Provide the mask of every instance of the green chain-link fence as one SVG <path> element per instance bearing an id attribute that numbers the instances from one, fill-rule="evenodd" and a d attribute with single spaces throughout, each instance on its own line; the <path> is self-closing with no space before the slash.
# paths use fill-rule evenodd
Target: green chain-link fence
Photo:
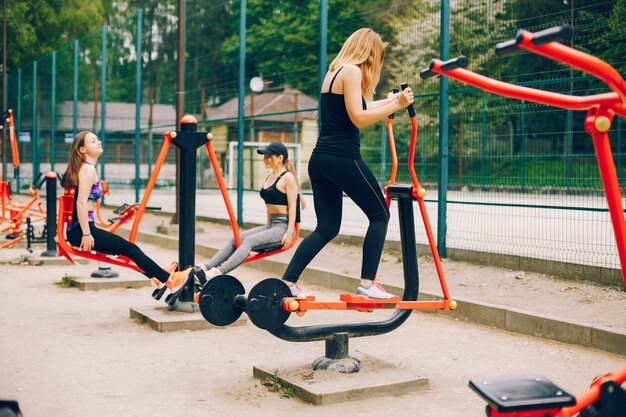
<path id="1" fill-rule="evenodd" d="M 305 167 L 317 136 L 317 102 L 321 75 L 348 35 L 363 25 L 377 29 L 390 44 L 376 98 L 405 81 L 415 90 L 419 126 L 415 164 L 418 177 L 428 191 L 427 200 L 433 226 L 446 215 L 446 247 L 618 269 L 619 265 L 590 137 L 583 130 L 584 114 L 498 97 L 450 80 L 447 164 L 448 184 L 438 184 L 443 151 L 439 148 L 439 81 L 419 81 L 418 72 L 440 54 L 442 0 L 323 0 L 319 2 L 250 0 L 246 2 L 246 37 L 244 142 L 280 141 L 301 144 L 301 178 L 306 192 L 309 188 Z M 39 171 L 64 171 L 69 141 L 77 130 L 94 130 L 106 144 L 101 174 L 116 187 L 133 187 L 139 170 L 139 185 L 146 183 L 166 130 L 175 129 L 177 5 L 155 2 L 150 8 L 119 10 L 106 26 L 8 74 L 8 95 L 20 135 L 21 179 L 9 179 L 20 189 Z M 603 58 L 623 74 L 625 67 L 626 1 L 568 0 L 476 0 L 451 3 L 449 56 L 467 55 L 470 70 L 512 83 L 569 94 L 586 95 L 606 90 L 603 84 L 585 74 L 529 53 L 498 59 L 493 51 L 496 43 L 513 37 L 519 27 L 535 31 L 565 23 L 575 28 L 571 46 Z M 201 129 L 212 131 L 223 171 L 243 176 L 246 190 L 257 188 L 263 171 L 254 152 L 246 150 L 241 171 L 231 169 L 228 143 L 238 140 L 238 99 L 239 33 L 241 2 L 186 0 L 185 72 L 185 112 L 197 116 Z M 383 122 L 362 130 L 362 156 L 383 185 L 387 180 L 391 164 Z M 622 119 L 616 117 L 610 135 L 619 177 L 622 183 L 624 170 Z M 395 117 L 396 144 L 401 163 L 406 160 L 410 122 L 404 113 Z M 208 159 L 200 152 L 198 184 L 201 188 L 215 188 Z M 175 182 L 174 153 L 169 154 L 158 185 L 171 188 Z M 446 213 L 438 212 L 437 189 L 443 186 L 448 190 Z M 253 76 L 263 79 L 263 91 L 253 92 L 247 84 Z M 327 44 L 328 61 L 320 70 L 320 45 Z M 400 168 L 398 182 L 409 181 L 407 170 Z M 320 30 L 325 6 L 327 31 Z M 389 239 L 398 239 L 392 223 Z"/>

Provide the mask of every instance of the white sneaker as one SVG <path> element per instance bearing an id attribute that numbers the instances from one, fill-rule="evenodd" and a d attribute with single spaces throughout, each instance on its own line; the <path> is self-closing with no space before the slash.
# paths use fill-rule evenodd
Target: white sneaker
<path id="1" fill-rule="evenodd" d="M 293 296 L 295 297 L 300 295 L 301 293 L 302 295 L 302 289 L 298 283 L 291 283 L 287 281 L 285 281 L 289 287 L 292 295 Z"/>
<path id="2" fill-rule="evenodd" d="M 222 275 L 222 273 L 218 268 L 214 267 L 210 269 L 205 273 L 205 275 L 207 280 L 208 280 L 219 275 Z"/>
<path id="3" fill-rule="evenodd" d="M 369 298 L 376 299 L 389 299 L 395 296 L 385 291 L 383 287 L 379 283 L 374 282 L 368 289 L 360 284 L 357 288 L 357 295 L 362 295 Z"/>

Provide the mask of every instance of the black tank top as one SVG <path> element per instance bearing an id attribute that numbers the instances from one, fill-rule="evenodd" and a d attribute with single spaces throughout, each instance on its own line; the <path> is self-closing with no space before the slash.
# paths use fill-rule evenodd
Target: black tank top
<path id="1" fill-rule="evenodd" d="M 274 183 L 267 188 L 261 188 L 260 193 L 261 198 L 268 204 L 286 206 L 288 205 L 287 195 L 279 190 L 278 190 L 276 186 L 279 180 L 285 175 L 287 171 L 285 171 L 279 175 L 274 182 Z"/>
<path id="2" fill-rule="evenodd" d="M 323 153 L 352 158 L 356 158 L 360 157 L 360 144 L 359 129 L 354 125 L 350 119 L 346 108 L 343 94 L 337 94 L 332 92 L 332 87 L 337 76 L 343 68 L 342 66 L 336 73 L 331 81 L 328 92 L 321 93 L 320 102 L 320 135 L 313 151 L 315 153 Z M 365 100 L 362 98 L 363 110 L 367 108 Z"/>

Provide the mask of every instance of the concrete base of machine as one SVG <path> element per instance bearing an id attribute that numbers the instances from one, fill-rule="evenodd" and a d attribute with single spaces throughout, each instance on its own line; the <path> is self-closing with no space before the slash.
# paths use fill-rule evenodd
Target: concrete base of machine
<path id="1" fill-rule="evenodd" d="M 140 276 L 134 277 L 123 275 L 116 278 L 102 278 L 80 277 L 72 277 L 71 286 L 81 289 L 82 291 L 121 288 L 140 288 L 152 286 L 151 280 Z"/>
<path id="2" fill-rule="evenodd" d="M 359 400 L 376 396 L 398 396 L 428 388 L 428 378 L 419 376 L 396 365 L 371 356 L 357 353 L 352 355 L 361 361 L 362 367 L 359 372 L 347 374 L 331 370 L 313 370 L 312 364 L 276 364 L 269 366 L 265 365 L 253 367 L 253 375 L 265 382 L 267 377 L 276 378 L 283 387 L 293 389 L 294 394 L 303 400 L 316 405 L 323 405 L 342 402 Z"/>
<path id="3" fill-rule="evenodd" d="M 222 328 L 211 324 L 205 320 L 199 311 L 193 313 L 178 311 L 170 311 L 167 306 L 158 307 L 144 306 L 142 307 L 130 308 L 130 317 L 141 323 L 147 323 L 155 330 L 163 332 L 182 330 L 202 330 Z M 247 322 L 247 317 L 243 316 L 229 326 L 245 325 Z"/>

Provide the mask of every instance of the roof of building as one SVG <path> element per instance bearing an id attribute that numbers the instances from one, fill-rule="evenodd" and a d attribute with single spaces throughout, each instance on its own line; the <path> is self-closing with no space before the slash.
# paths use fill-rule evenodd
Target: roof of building
<path id="1" fill-rule="evenodd" d="M 247 95 L 244 99 L 244 113 L 246 117 L 254 115 L 255 120 L 283 122 L 292 122 L 304 119 L 313 119 L 317 118 L 318 101 L 300 91 L 286 86 L 281 90 L 268 92 L 251 95 Z M 207 108 L 206 113 L 206 120 L 214 120 L 235 119 L 231 121 L 236 123 L 238 115 L 238 98 L 236 97 L 215 108 Z M 294 110 L 300 111 L 294 114 Z"/>
<path id="2" fill-rule="evenodd" d="M 107 132 L 134 132 L 136 123 L 135 119 L 136 103 L 106 102 L 106 123 L 105 127 Z M 94 130 L 98 133 L 101 129 L 101 103 L 88 102 L 77 102 L 77 131 Z M 174 105 L 160 104 L 154 104 L 152 111 L 152 124 L 154 134 L 160 134 L 175 129 L 176 121 L 176 111 Z M 74 110 L 72 101 L 64 101 L 57 106 L 55 131 L 73 131 L 73 116 Z M 140 127 L 143 131 L 148 129 L 150 110 L 150 104 L 141 104 L 140 109 Z M 40 129 L 50 129 L 50 112 L 45 112 L 38 121 Z M 21 131 L 31 130 L 32 122 L 31 116 L 21 117 Z"/>

